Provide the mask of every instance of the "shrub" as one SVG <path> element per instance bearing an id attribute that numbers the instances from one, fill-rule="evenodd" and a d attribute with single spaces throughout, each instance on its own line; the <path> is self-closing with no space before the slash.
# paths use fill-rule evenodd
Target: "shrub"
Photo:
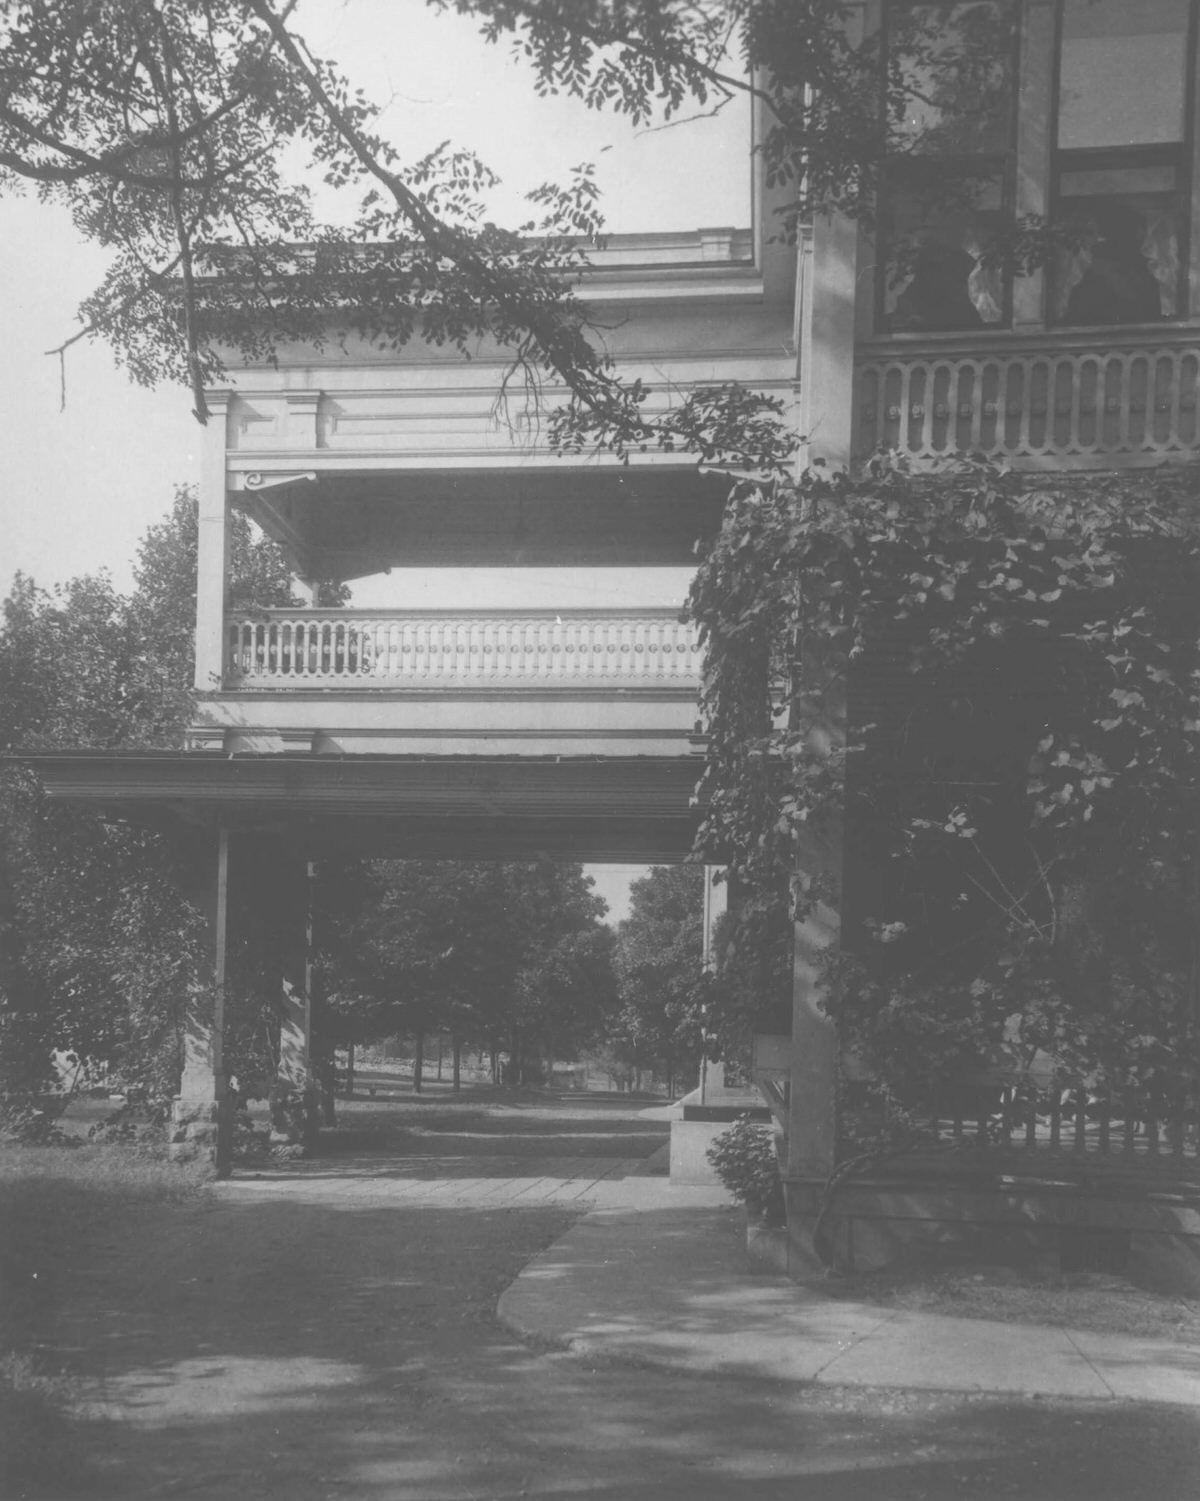
<path id="1" fill-rule="evenodd" d="M 707 1153 L 707 1157 L 724 1186 L 741 1202 L 745 1203 L 750 1214 L 773 1226 L 783 1226 L 786 1222 L 785 1203 L 771 1129 L 744 1114 L 714 1140 Z"/>
<path id="2" fill-rule="evenodd" d="M 57 1113 L 45 1110 L 27 1097 L 0 1096 L 0 1146 L 46 1146 L 70 1148 L 78 1145 L 78 1139 L 62 1131 L 57 1124 Z"/>

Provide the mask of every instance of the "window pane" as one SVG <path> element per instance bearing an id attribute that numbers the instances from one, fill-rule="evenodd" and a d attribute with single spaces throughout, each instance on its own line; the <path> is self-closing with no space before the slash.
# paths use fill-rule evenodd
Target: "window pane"
<path id="1" fill-rule="evenodd" d="M 1088 181 L 1108 174 L 1090 171 L 1064 174 L 1061 219 L 1063 228 L 1077 239 L 1079 248 L 1061 251 L 1054 269 L 1054 311 L 1057 322 L 1076 325 L 1109 325 L 1156 321 L 1177 314 L 1180 276 L 1178 200 L 1174 192 L 1115 192 L 1094 196 L 1067 196 L 1072 186 L 1086 188 Z M 1118 169 L 1115 173 L 1128 188 L 1132 169 Z M 1163 168 L 1149 168 L 1146 175 L 1163 173 Z"/>
<path id="2" fill-rule="evenodd" d="M 894 182 L 889 195 L 890 247 L 884 293 L 884 308 L 891 331 L 946 331 L 999 324 L 1005 319 L 1004 278 L 999 266 L 987 264 L 989 249 L 993 248 L 1002 197 L 1002 178 L 998 168 L 993 174 L 978 175 L 962 185 L 970 190 L 968 206 L 940 201 L 911 181 Z"/>
<path id="3" fill-rule="evenodd" d="M 1185 77 L 1189 0 L 1064 0 L 1059 86 L 1058 146 L 1062 149 L 1167 143 L 1183 140 L 1185 112 Z"/>
<path id="4" fill-rule="evenodd" d="M 1013 52 L 1016 0 L 970 0 L 952 4 L 898 4 L 889 9 L 889 116 L 902 144 L 899 148 L 923 155 L 995 154 L 1009 149 L 1013 99 Z"/>

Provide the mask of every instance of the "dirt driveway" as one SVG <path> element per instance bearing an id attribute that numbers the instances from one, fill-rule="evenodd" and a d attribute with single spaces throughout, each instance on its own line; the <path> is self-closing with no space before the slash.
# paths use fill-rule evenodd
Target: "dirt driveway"
<path id="1" fill-rule="evenodd" d="M 201 1205 L 132 1221 L 72 1285 L 55 1333 L 60 1358 L 89 1378 L 89 1448 L 98 1466 L 89 1495 L 264 1501 L 467 1501 L 531 1496 L 609 1501 L 784 1501 L 993 1497 L 1178 1501 L 1195 1496 L 1200 1456 L 1194 1414 L 733 1382 L 586 1363 L 553 1351 L 531 1350 L 494 1320 L 496 1297 L 528 1259 L 560 1234 L 589 1201 L 643 1165 L 666 1140 L 666 1127 L 617 1097 L 496 1104 L 433 1095 L 421 1103 L 378 1100 L 356 1109 L 315 1161 L 238 1177 Z"/>

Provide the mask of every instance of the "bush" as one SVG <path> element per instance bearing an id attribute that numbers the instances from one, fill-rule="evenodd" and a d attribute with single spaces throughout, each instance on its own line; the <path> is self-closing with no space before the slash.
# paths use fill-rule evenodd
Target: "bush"
<path id="1" fill-rule="evenodd" d="M 57 1124 L 57 1114 L 44 1109 L 27 1097 L 0 1096 L 0 1146 L 46 1146 L 72 1148 L 78 1144 L 78 1140 L 62 1131 Z"/>
<path id="2" fill-rule="evenodd" d="M 785 1203 L 771 1129 L 744 1114 L 714 1140 L 707 1153 L 707 1158 L 725 1187 L 741 1202 L 745 1203 L 750 1214 L 774 1226 L 783 1226 L 786 1222 Z"/>

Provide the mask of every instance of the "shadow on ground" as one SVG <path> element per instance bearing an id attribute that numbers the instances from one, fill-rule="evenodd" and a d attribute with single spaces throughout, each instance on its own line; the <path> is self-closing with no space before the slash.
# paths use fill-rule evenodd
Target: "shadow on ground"
<path id="1" fill-rule="evenodd" d="M 375 1100 L 339 1102 L 337 1127 L 321 1131 L 316 1156 L 303 1162 L 249 1164 L 242 1170 L 270 1180 L 357 1175 L 403 1179 L 503 1179 L 521 1176 L 575 1179 L 625 1176 L 669 1141 L 669 1123 L 637 1118 L 642 1100 L 588 1093 L 541 1094 L 526 1097 L 513 1106 L 502 1092 L 472 1092 L 469 1104 L 444 1092 L 435 1096 L 405 1096 L 393 1102 Z"/>
<path id="2" fill-rule="evenodd" d="M 496 1298 L 525 1262 L 565 1230 L 572 1215 L 556 1208 L 468 1208 L 396 1201 L 388 1180 L 322 1202 L 319 1180 L 299 1202 L 288 1185 L 234 1184 L 199 1206 L 178 1206 L 92 1250 L 48 1333 L 49 1356 L 86 1376 L 91 1403 L 84 1424 L 96 1467 L 90 1495 L 220 1501 L 245 1494 L 259 1501 L 468 1501 L 503 1501 L 528 1496 L 578 1501 L 858 1501 L 1019 1497 L 1022 1501 L 1191 1500 L 1200 1457 L 1196 1414 L 1108 1405 L 1032 1404 L 898 1392 L 843 1391 L 603 1366 L 522 1344 L 493 1318 Z M 715 1248 L 709 1288 L 720 1291 L 723 1252 Z M 705 1318 L 703 1284 L 689 1316 Z"/>

